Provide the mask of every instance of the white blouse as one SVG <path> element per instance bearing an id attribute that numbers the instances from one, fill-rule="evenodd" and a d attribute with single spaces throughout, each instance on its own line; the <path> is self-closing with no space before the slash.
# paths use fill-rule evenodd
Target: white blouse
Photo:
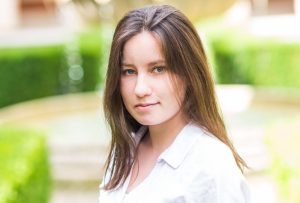
<path id="1" fill-rule="evenodd" d="M 216 138 L 197 126 L 190 123 L 185 126 L 177 136 L 173 143 L 160 155 L 154 167 L 151 172 L 143 181 L 127 194 L 126 193 L 130 178 L 131 173 L 122 186 L 116 190 L 111 190 L 107 191 L 103 189 L 104 184 L 108 182 L 109 173 L 104 179 L 100 186 L 100 190 L 99 203 L 250 203 L 250 194 L 249 189 L 244 177 L 237 166 L 230 149 L 224 144 Z M 138 144 L 148 127 L 142 126 L 137 133 L 133 134 L 137 144 Z"/>

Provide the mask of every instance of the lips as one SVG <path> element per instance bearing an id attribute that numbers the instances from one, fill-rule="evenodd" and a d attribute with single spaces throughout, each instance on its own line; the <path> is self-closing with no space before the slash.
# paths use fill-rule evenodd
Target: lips
<path id="1" fill-rule="evenodd" d="M 141 103 L 134 106 L 136 107 L 147 107 L 152 106 L 158 104 L 158 102 L 154 103 Z"/>

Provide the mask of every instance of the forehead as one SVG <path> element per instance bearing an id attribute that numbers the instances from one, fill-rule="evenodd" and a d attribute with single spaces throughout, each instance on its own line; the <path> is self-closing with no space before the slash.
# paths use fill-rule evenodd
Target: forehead
<path id="1" fill-rule="evenodd" d="M 144 31 L 129 39 L 125 44 L 123 49 L 123 53 L 122 62 L 125 63 L 133 63 L 140 64 L 147 63 L 153 61 L 163 61 L 165 58 L 163 52 L 162 54 L 162 49 L 160 41 L 156 38 L 154 34 L 148 31 Z"/>

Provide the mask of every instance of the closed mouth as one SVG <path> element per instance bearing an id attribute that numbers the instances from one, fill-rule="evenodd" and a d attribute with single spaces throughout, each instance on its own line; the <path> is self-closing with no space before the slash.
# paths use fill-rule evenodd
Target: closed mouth
<path id="1" fill-rule="evenodd" d="M 158 104 L 158 102 L 156 103 L 148 103 L 138 104 L 134 106 L 136 107 L 145 107 L 152 106 Z"/>

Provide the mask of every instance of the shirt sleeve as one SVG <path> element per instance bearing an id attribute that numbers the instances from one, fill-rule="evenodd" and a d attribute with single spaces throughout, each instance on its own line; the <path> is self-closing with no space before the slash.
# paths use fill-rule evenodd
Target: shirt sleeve
<path id="1" fill-rule="evenodd" d="M 246 181 L 243 175 L 237 166 L 232 154 L 229 149 L 223 148 L 222 153 L 217 152 L 212 158 L 211 156 L 211 161 L 205 163 L 208 167 L 203 171 L 198 171 L 193 177 L 185 190 L 184 194 L 176 199 L 177 200 L 171 203 L 251 203 L 250 191 Z"/>
<path id="2" fill-rule="evenodd" d="M 249 188 L 245 178 L 241 171 L 238 167 L 232 153 L 230 149 L 226 146 L 220 151 L 219 155 L 219 159 L 215 158 L 217 161 L 213 166 L 214 169 L 211 169 L 214 182 L 215 182 L 217 201 L 219 203 L 250 203 L 251 201 Z"/>
<path id="3" fill-rule="evenodd" d="M 106 172 L 105 170 L 104 173 L 103 173 L 101 182 L 99 186 L 99 193 L 98 202 L 100 203 L 107 202 L 106 199 L 107 193 L 106 195 L 107 191 L 105 190 L 104 189 L 105 185 L 108 183 L 112 172 L 112 164 L 111 162 L 108 168 Z M 111 157 L 114 157 L 114 152 L 113 150 L 113 156 Z"/>
<path id="4" fill-rule="evenodd" d="M 238 180 L 238 178 L 234 178 L 230 180 L 230 178 L 223 177 L 225 179 L 220 179 L 221 177 L 209 177 L 204 181 L 200 181 L 196 180 L 191 183 L 189 187 L 188 187 L 184 196 L 184 201 L 179 201 L 177 202 L 194 203 L 250 203 L 250 198 L 248 188 L 246 182 L 242 180 Z M 198 177 L 198 178 L 203 180 L 203 178 Z"/>

